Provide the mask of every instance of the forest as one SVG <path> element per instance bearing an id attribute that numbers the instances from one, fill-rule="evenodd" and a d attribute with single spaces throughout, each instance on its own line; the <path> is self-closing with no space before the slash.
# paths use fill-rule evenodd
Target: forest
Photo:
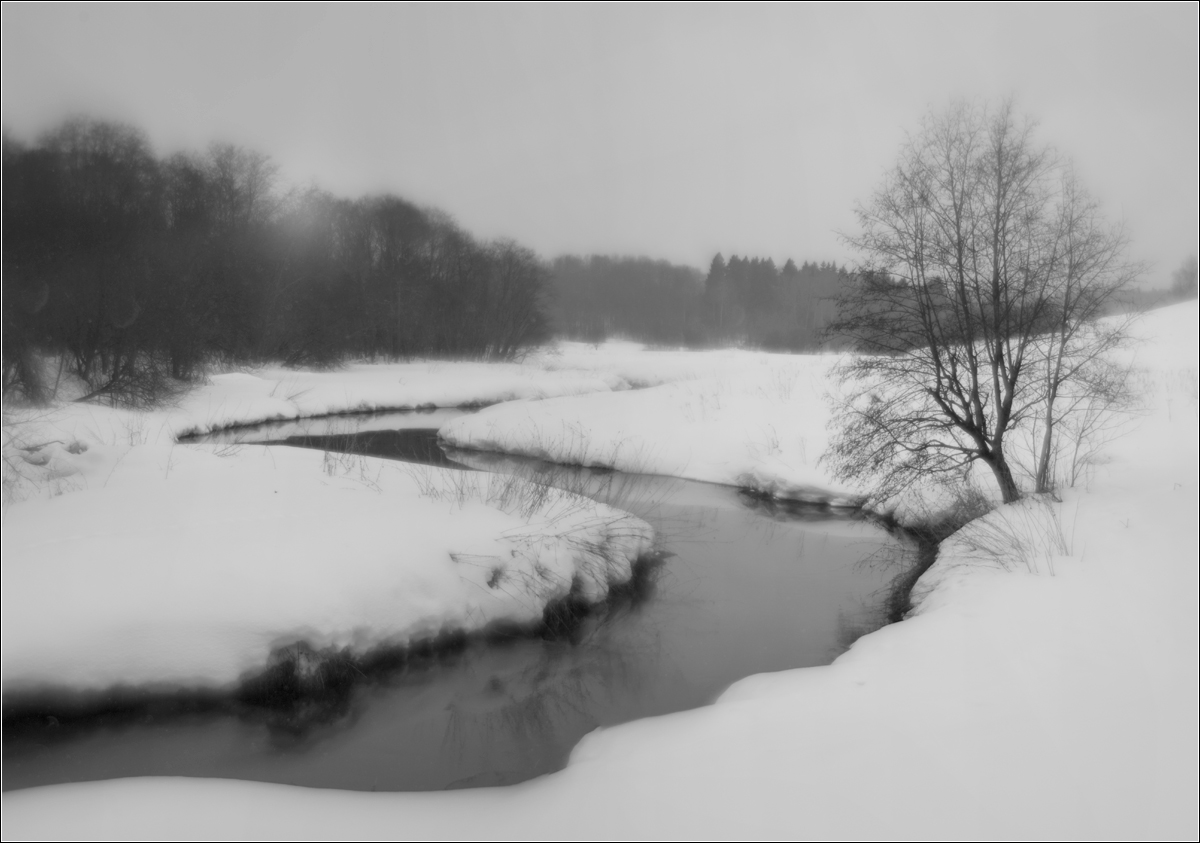
<path id="1" fill-rule="evenodd" d="M 733 256 L 727 261 L 720 253 L 714 257 L 707 274 L 693 268 L 645 258 L 562 257 L 552 262 L 551 322 L 558 336 L 595 343 L 608 338 L 625 338 L 653 344 L 693 347 L 737 345 L 780 351 L 814 350 L 823 343 L 823 329 L 835 315 L 835 299 L 848 279 L 848 271 L 831 263 L 796 263 L 789 259 L 780 270 L 772 259 Z"/>
<path id="2" fill-rule="evenodd" d="M 193 379 L 207 366 L 276 361 L 289 365 L 324 366 L 348 357 L 393 359 L 418 355 L 469 356 L 481 359 L 510 359 L 526 345 L 545 339 L 547 326 L 541 305 L 547 270 L 532 251 L 511 241 L 479 242 L 445 215 L 388 194 L 346 200 L 317 189 L 282 189 L 274 163 L 265 155 L 228 144 L 212 144 L 205 152 L 156 157 L 142 131 L 112 122 L 73 119 L 30 144 L 3 137 L 3 324 L 4 396 L 48 397 L 66 375 L 86 385 L 87 395 L 136 405 L 153 400 L 173 381 Z"/>
<path id="3" fill-rule="evenodd" d="M 733 344 L 792 351 L 816 348 L 847 272 L 831 263 L 775 264 L 771 259 L 716 255 L 708 272 L 642 257 L 562 256 L 548 262 L 514 241 L 481 242 L 443 213 L 386 193 L 347 200 L 316 188 L 286 188 L 269 156 L 230 144 L 214 143 L 204 151 L 157 156 L 143 131 L 115 122 L 73 119 L 28 144 L 5 134 L 3 142 L 3 395 L 39 401 L 52 397 L 66 380 L 82 385 L 82 396 L 134 405 L 152 403 L 181 381 L 193 380 L 208 368 L 274 362 L 292 366 L 329 366 L 347 359 L 406 359 L 422 355 L 506 361 L 553 336 L 591 342 L 612 338 L 693 347 Z"/>

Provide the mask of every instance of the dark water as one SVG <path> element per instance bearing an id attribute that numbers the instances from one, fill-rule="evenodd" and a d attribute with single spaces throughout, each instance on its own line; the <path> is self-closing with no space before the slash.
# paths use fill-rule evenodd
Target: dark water
<path id="1" fill-rule="evenodd" d="M 596 727 L 708 704 L 735 680 L 752 674 L 828 663 L 862 633 L 878 626 L 888 574 L 865 561 L 893 542 L 882 530 L 845 514 L 807 507 L 773 508 L 726 487 L 659 477 L 567 468 L 474 453 L 440 451 L 432 425 L 444 422 L 444 413 L 435 418 L 412 414 L 319 420 L 224 434 L 219 441 L 275 441 L 427 462 L 529 474 L 634 512 L 655 525 L 664 559 L 644 570 L 639 586 L 615 598 L 609 606 L 554 633 L 462 640 L 424 654 L 410 654 L 355 678 L 330 708 L 274 710 L 237 701 L 169 699 L 77 719 L 41 716 L 5 720 L 4 789 L 51 783 L 139 775 L 215 776 L 359 790 L 422 790 L 512 783 L 560 769 L 579 738 Z"/>

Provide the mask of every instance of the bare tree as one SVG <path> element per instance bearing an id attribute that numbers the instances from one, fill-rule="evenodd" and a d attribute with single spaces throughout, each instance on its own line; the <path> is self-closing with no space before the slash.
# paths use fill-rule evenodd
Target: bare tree
<path id="1" fill-rule="evenodd" d="M 525 347 L 545 339 L 547 332 L 547 323 L 543 307 L 547 286 L 548 272 L 533 252 L 512 241 L 498 241 L 489 246 L 487 252 L 491 267 L 486 316 L 488 323 L 484 332 L 489 341 L 487 355 L 490 359 L 511 360 Z"/>
<path id="2" fill-rule="evenodd" d="M 1070 482 L 1076 479 L 1082 449 L 1085 455 L 1100 432 L 1111 428 L 1111 415 L 1129 404 L 1129 372 L 1109 359 L 1109 352 L 1127 341 L 1131 316 L 1102 318 L 1119 295 L 1144 268 L 1123 259 L 1128 242 L 1122 229 L 1108 226 L 1102 219 L 1098 205 L 1082 187 L 1069 167 L 1063 174 L 1049 248 L 1049 281 L 1046 291 L 1046 331 L 1037 337 L 1037 356 L 1041 358 L 1044 411 L 1041 420 L 1041 442 L 1034 479 L 1036 492 L 1050 492 L 1056 483 L 1053 470 L 1056 453 L 1063 444 L 1055 434 L 1062 425 L 1073 441 Z"/>
<path id="3" fill-rule="evenodd" d="M 846 479 L 874 479 L 885 496 L 919 477 L 956 473 L 979 461 L 989 468 L 1006 503 L 1022 495 L 1007 444 L 1011 433 L 1042 415 L 1048 444 L 1065 407 L 1058 401 L 1065 383 L 1084 384 L 1088 365 L 1121 338 L 1092 328 L 1101 309 L 1134 273 L 1120 262 L 1125 240 L 1105 230 L 1094 207 L 1054 151 L 1034 144 L 1032 123 L 1017 120 L 1010 102 L 992 111 L 962 103 L 926 119 L 872 199 L 856 210 L 862 233 L 848 239 L 864 260 L 842 299 L 831 331 L 861 351 L 838 369 L 845 392 L 829 457 L 836 472 Z"/>

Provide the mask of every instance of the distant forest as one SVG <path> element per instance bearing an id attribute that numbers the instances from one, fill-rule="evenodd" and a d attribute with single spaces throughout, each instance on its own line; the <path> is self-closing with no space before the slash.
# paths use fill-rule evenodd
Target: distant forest
<path id="1" fill-rule="evenodd" d="M 713 258 L 707 274 L 695 268 L 642 257 L 562 256 L 551 262 L 548 313 L 552 335 L 568 339 L 595 343 L 608 339 L 627 339 L 652 344 L 689 347 L 742 346 L 766 350 L 795 352 L 847 346 L 848 339 L 830 335 L 826 328 L 835 321 L 839 299 L 852 279 L 850 271 L 833 263 L 796 263 L 790 259 L 779 269 L 770 258 L 723 257 L 720 253 Z M 1191 255 L 1173 274 L 1170 289 L 1131 289 L 1122 291 L 1106 308 L 1107 313 L 1143 311 L 1197 296 L 1197 259 Z"/>
<path id="2" fill-rule="evenodd" d="M 442 213 L 387 194 L 346 200 L 317 189 L 284 189 L 268 156 L 228 144 L 213 144 L 205 152 L 156 157 L 143 133 L 125 124 L 79 119 L 66 122 L 28 145 L 5 134 L 3 143 L 3 396 L 44 400 L 67 380 L 83 385 L 84 395 L 125 403 L 145 403 L 214 366 L 275 362 L 295 366 L 326 366 L 348 359 L 397 359 L 431 355 L 506 360 L 554 336 L 591 342 L 620 338 L 673 346 L 745 345 L 770 350 L 800 351 L 818 348 L 849 273 L 832 263 L 787 262 L 779 269 L 771 259 L 716 255 L 707 271 L 639 257 L 562 256 L 548 263 L 513 241 L 480 242 Z M 1177 271 L 1171 291 L 1134 291 L 1120 308 L 1141 308 L 1196 295 L 1196 259 L 1192 257 Z"/>
<path id="3" fill-rule="evenodd" d="M 835 303 L 847 273 L 832 263 L 804 263 L 798 267 L 790 258 L 780 270 L 771 259 L 732 257 L 727 261 L 719 253 L 712 261 L 707 275 L 697 269 L 644 258 L 560 257 L 551 264 L 551 323 L 555 335 L 594 343 L 609 338 L 625 338 L 650 343 L 687 346 L 746 345 L 764 349 L 796 351 L 816 349 L 822 342 L 822 328 L 833 319 Z"/>
<path id="4" fill-rule="evenodd" d="M 135 404 L 155 400 L 177 381 L 196 378 L 210 367 L 273 362 L 296 366 L 328 366 L 347 359 L 399 359 L 431 355 L 507 361 L 553 336 L 590 342 L 619 338 L 661 345 L 700 347 L 736 344 L 771 350 L 801 351 L 819 348 L 849 273 L 835 264 L 786 261 L 780 269 L 770 258 L 715 256 L 707 271 L 642 257 L 562 256 L 548 262 L 513 241 L 481 242 L 445 214 L 387 194 L 347 200 L 315 188 L 286 190 L 268 156 L 229 144 L 157 158 L 143 132 L 124 124 L 72 119 L 31 143 L 3 137 L 3 396 L 45 400 L 67 379 L 83 384 L 85 396 Z M 1194 256 L 1177 271 L 1171 291 L 1131 291 L 1121 309 L 1141 309 L 1196 295 Z"/>
<path id="5" fill-rule="evenodd" d="M 141 130 L 117 123 L 76 118 L 27 144 L 5 134 L 3 141 L 3 395 L 43 400 L 67 379 L 83 384 L 86 396 L 136 404 L 154 400 L 175 381 L 195 378 L 209 367 L 272 362 L 299 366 L 330 365 L 349 358 L 396 359 L 432 355 L 506 360 L 553 336 L 591 341 L 617 337 L 662 344 L 700 346 L 733 343 L 792 350 L 814 348 L 845 273 L 832 264 L 776 265 L 768 259 L 716 256 L 708 272 L 643 258 L 561 257 L 548 264 L 513 241 L 480 242 L 439 211 L 422 208 L 392 194 L 344 199 L 318 189 L 284 189 L 268 156 L 228 144 L 158 158 Z"/>
<path id="6" fill-rule="evenodd" d="M 532 251 L 510 241 L 481 243 L 444 216 L 388 194 L 347 200 L 316 189 L 281 191 L 274 166 L 266 155 L 219 143 L 204 152 L 155 157 L 143 133 L 125 124 L 73 119 L 27 146 L 5 135 L 3 143 L 3 394 L 43 400 L 66 374 L 82 380 L 91 395 L 134 404 L 155 399 L 173 380 L 190 379 L 208 366 L 275 360 L 290 365 L 324 365 L 350 357 L 466 356 L 509 360 L 522 348 L 548 337 L 543 301 L 548 270 Z M 47 359 L 56 361 L 56 371 L 44 371 Z"/>

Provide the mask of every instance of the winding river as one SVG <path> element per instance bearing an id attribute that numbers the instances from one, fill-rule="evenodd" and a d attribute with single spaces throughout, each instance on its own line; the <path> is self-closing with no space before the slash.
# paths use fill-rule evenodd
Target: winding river
<path id="1" fill-rule="evenodd" d="M 433 464 L 526 474 L 631 511 L 655 526 L 664 554 L 643 568 L 636 583 L 598 611 L 542 636 L 467 638 L 397 658 L 393 664 L 354 680 L 331 707 L 281 712 L 245 704 L 170 697 L 144 705 L 115 705 L 69 721 L 47 714 L 4 721 L 4 789 L 137 775 L 212 776 L 356 790 L 425 790 L 515 783 L 562 768 L 580 737 L 597 727 L 706 705 L 737 679 L 756 673 L 827 664 L 860 635 L 880 626 L 889 571 L 874 562 L 898 546 L 882 529 L 850 514 L 820 507 L 775 507 L 727 487 L 663 477 L 555 466 L 528 460 L 441 449 L 435 430 L 461 410 L 334 417 L 230 430 L 197 441 L 321 448 Z"/>

